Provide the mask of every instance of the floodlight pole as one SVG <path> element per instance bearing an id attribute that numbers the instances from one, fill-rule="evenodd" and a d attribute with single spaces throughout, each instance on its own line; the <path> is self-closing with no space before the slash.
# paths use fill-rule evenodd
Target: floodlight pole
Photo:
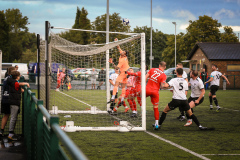
<path id="1" fill-rule="evenodd" d="M 41 35 L 37 34 L 37 70 L 36 68 L 37 74 L 37 82 L 38 94 L 38 98 L 40 101 L 40 36 Z"/>
<path id="2" fill-rule="evenodd" d="M 176 67 L 176 22 L 172 22 L 175 26 L 175 69 Z"/>
<path id="3" fill-rule="evenodd" d="M 153 60 L 152 55 L 152 0 L 151 1 L 151 25 L 150 38 L 150 70 L 152 67 L 152 58 Z"/>
<path id="4" fill-rule="evenodd" d="M 47 21 L 45 21 L 45 88 L 46 86 L 45 90 L 46 94 L 45 92 L 46 103 L 45 106 L 48 111 L 49 109 L 49 71 L 48 73 L 49 69 L 48 71 L 49 55 L 48 43 L 49 35 L 49 22 Z"/>
<path id="5" fill-rule="evenodd" d="M 107 102 L 110 101 L 110 93 L 109 78 L 109 50 L 107 50 L 106 53 L 106 86 L 107 98 Z M 109 0 L 107 0 L 107 7 L 106 22 L 106 42 L 108 45 L 109 41 Z M 107 105 L 107 110 L 109 110 L 110 106 L 110 104 Z"/>

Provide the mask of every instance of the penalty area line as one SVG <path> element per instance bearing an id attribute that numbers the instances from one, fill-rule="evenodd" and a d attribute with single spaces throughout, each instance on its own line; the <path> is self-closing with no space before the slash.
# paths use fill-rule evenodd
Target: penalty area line
<path id="1" fill-rule="evenodd" d="M 214 156 L 240 156 L 240 154 L 201 154 L 201 155 Z"/>
<path id="2" fill-rule="evenodd" d="M 71 96 L 60 91 L 58 92 L 69 97 L 75 100 L 84 104 L 88 106 L 93 107 L 93 106 L 78 99 Z"/>
<path id="3" fill-rule="evenodd" d="M 193 155 L 204 160 L 210 160 L 210 159 L 202 155 L 192 151 L 173 142 L 163 138 L 155 134 L 148 131 L 146 131 L 144 132 L 156 138 L 172 145 L 180 149 Z"/>

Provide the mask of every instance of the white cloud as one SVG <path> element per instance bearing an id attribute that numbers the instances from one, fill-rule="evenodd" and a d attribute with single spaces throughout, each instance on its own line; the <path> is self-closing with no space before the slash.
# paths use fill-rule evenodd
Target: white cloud
<path id="1" fill-rule="evenodd" d="M 240 30 L 240 26 L 228 26 L 232 28 L 234 32 L 239 32 Z M 223 26 L 219 28 L 222 30 L 224 30 L 222 29 L 226 26 Z"/>
<path id="2" fill-rule="evenodd" d="M 233 18 L 235 15 L 233 11 L 229 10 L 222 8 L 224 9 L 218 10 L 220 11 L 215 12 L 214 17 L 218 19 L 220 19 L 224 17 Z"/>
<path id="3" fill-rule="evenodd" d="M 170 21 L 165 19 L 157 18 L 152 18 L 154 22 L 155 21 L 159 23 L 170 23 Z"/>
<path id="4" fill-rule="evenodd" d="M 152 10 L 154 14 L 158 14 L 163 12 L 163 9 L 159 6 L 153 7 L 153 10 Z"/>
<path id="5" fill-rule="evenodd" d="M 188 24 L 181 24 L 179 28 L 180 30 L 184 30 L 185 32 L 186 28 L 190 25 Z"/>
<path id="6" fill-rule="evenodd" d="M 240 5 L 240 0 L 224 0 L 227 2 L 232 2 L 236 3 Z"/>
<path id="7" fill-rule="evenodd" d="M 190 11 L 186 10 L 177 10 L 172 13 L 173 15 L 174 16 L 180 18 L 185 18 L 187 21 L 192 20 L 196 20 L 196 18 Z"/>

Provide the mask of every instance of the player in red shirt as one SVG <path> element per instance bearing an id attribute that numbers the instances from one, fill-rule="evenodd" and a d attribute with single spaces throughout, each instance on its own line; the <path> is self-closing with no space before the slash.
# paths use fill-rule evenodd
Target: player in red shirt
<path id="1" fill-rule="evenodd" d="M 131 72 L 127 72 L 127 74 L 131 76 L 135 76 L 136 77 L 135 90 L 135 97 L 137 97 L 138 105 L 139 103 L 140 107 L 142 106 L 141 95 L 141 71 L 139 71 L 135 73 Z M 147 64 L 145 70 L 148 70 L 148 67 Z M 132 117 L 133 117 L 137 116 L 133 114 Z"/>
<path id="2" fill-rule="evenodd" d="M 127 100 L 129 103 L 131 110 L 134 111 L 136 107 L 134 107 L 134 105 L 132 101 L 132 98 L 134 101 L 133 97 L 134 99 L 135 91 L 135 79 L 137 79 L 133 76 L 129 76 L 131 77 L 128 77 L 127 82 L 127 87 L 125 95 L 125 97 L 123 98 L 127 99 Z M 124 110 L 125 114 L 129 109 L 126 104 L 124 100 L 122 101 L 121 102 L 122 96 L 122 94 L 119 98 L 119 100 L 118 105 L 112 110 L 115 112 L 117 112 L 117 110 L 122 104 L 125 108 L 125 112 Z M 134 73 L 134 71 L 131 67 L 129 70 L 129 72 Z M 137 103 L 134 100 L 135 104 Z"/>
<path id="3" fill-rule="evenodd" d="M 154 68 L 150 69 L 146 76 L 146 80 L 149 78 L 148 82 L 146 86 L 146 97 L 150 96 L 151 97 L 151 101 L 153 105 L 155 121 L 155 124 L 153 125 L 155 130 L 158 130 L 159 110 L 158 112 L 159 96 L 159 91 L 162 84 L 163 86 L 166 80 L 166 76 L 164 72 L 164 71 L 166 68 L 166 62 L 162 61 L 161 61 L 159 65 L 159 68 Z"/>

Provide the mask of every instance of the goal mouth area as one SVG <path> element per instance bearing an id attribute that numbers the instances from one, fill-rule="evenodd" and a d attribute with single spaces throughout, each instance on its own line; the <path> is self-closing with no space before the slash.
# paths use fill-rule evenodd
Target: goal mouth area
<path id="1" fill-rule="evenodd" d="M 69 29 L 57 27 L 51 27 L 50 31 L 48 26 L 46 33 L 47 37 L 40 47 L 40 75 L 40 96 L 50 113 L 60 115 L 60 124 L 71 121 L 75 122 L 75 126 L 80 130 L 118 130 L 119 126 L 124 126 L 129 131 L 135 130 L 141 131 L 146 130 L 145 81 L 145 33 L 127 33 L 99 31 L 75 29 Z M 127 61 L 129 66 L 137 70 L 134 72 L 141 71 L 142 76 L 138 82 L 142 83 L 141 87 L 142 95 L 138 94 L 138 99 L 141 95 L 141 100 L 137 99 L 137 93 L 134 98 L 136 105 L 131 107 L 128 100 L 134 97 L 124 96 L 120 86 L 118 96 L 122 94 L 125 98 L 126 105 L 117 108 L 117 103 L 114 107 L 118 110 L 115 114 L 108 111 L 113 111 L 110 103 L 109 105 L 110 97 L 110 76 L 114 74 L 116 75 L 114 67 L 109 61 L 111 59 L 116 64 L 118 64 L 121 51 L 128 51 L 128 56 L 123 60 Z M 90 33 L 90 38 L 85 42 L 76 41 L 75 39 L 82 35 L 82 32 Z M 106 33 L 112 34 L 111 37 L 112 42 L 106 43 L 102 43 L 103 39 L 99 38 L 96 34 L 100 34 L 104 38 Z M 66 33 L 68 40 L 64 39 L 65 35 L 53 33 L 53 29 L 61 29 L 70 30 Z M 90 42 L 94 44 L 81 45 Z M 113 39 L 116 36 L 119 40 Z M 99 41 L 99 45 L 94 43 Z M 77 32 L 69 32 L 74 30 Z"/>

